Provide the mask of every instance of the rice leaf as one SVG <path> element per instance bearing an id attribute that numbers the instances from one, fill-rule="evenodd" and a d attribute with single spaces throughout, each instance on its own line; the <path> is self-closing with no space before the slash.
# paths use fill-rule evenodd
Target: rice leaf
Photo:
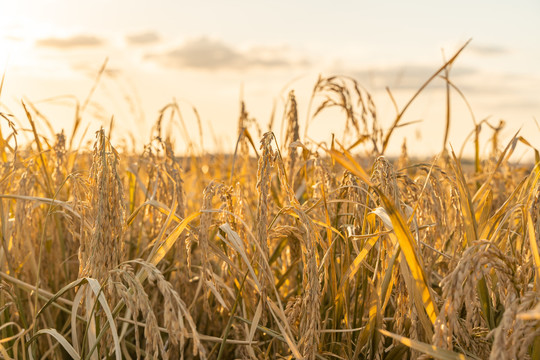
<path id="1" fill-rule="evenodd" d="M 409 268 L 415 281 L 415 289 L 410 289 L 414 296 L 421 296 L 421 301 L 430 320 L 434 324 L 438 314 L 438 310 L 432 298 L 431 291 L 426 278 L 425 273 L 418 256 L 414 238 L 406 223 L 391 201 L 379 190 L 375 188 L 381 200 L 388 215 L 392 222 L 394 232 L 396 239 L 407 262 Z"/>
<path id="2" fill-rule="evenodd" d="M 375 244 L 380 238 L 380 236 L 372 236 L 365 242 L 364 246 L 360 252 L 356 257 L 351 265 L 342 278 L 340 288 L 341 288 L 354 277 L 360 268 L 361 265 L 364 260 L 369 252 Z"/>
<path id="3" fill-rule="evenodd" d="M 478 227 L 475 216 L 474 217 L 475 212 L 472 199 L 465 179 L 462 170 L 460 163 L 452 149 L 451 155 L 452 153 L 453 160 L 450 164 L 456 176 L 458 188 L 460 194 L 459 198 L 461 203 L 461 207 L 463 214 L 463 219 L 465 227 L 465 234 L 466 236 L 463 243 L 463 248 L 474 241 L 478 240 Z"/>
<path id="4" fill-rule="evenodd" d="M 342 166 L 353 174 L 358 177 L 367 184 L 371 186 L 372 185 L 370 178 L 366 172 L 362 167 L 353 157 L 348 151 L 343 148 L 341 153 L 333 148 L 329 150 L 326 150 L 329 155 L 336 161 L 342 165 Z"/>
<path id="5" fill-rule="evenodd" d="M 293 355 L 297 359 L 303 359 L 303 358 L 291 334 L 289 329 L 287 320 L 282 311 L 278 308 L 274 302 L 267 298 L 267 304 L 268 302 L 270 312 L 274 318 L 281 332 L 281 334 L 287 343 Z"/>
<path id="6" fill-rule="evenodd" d="M 535 267 L 535 279 L 536 289 L 540 284 L 540 256 L 535 233 L 534 225 L 531 214 L 528 210 L 526 213 L 527 219 L 526 218 L 529 242 L 534 263 Z"/>
<path id="7" fill-rule="evenodd" d="M 72 346 L 66 339 L 66 338 L 59 333 L 56 329 L 44 329 L 37 331 L 34 337 L 39 336 L 37 335 L 47 334 L 51 336 L 57 340 L 58 342 L 64 349 L 72 358 L 72 359 L 79 360 L 80 356 L 77 352 Z M 117 359 L 119 358 L 118 356 Z"/>
<path id="8" fill-rule="evenodd" d="M 112 334 L 114 345 L 115 355 L 117 360 L 122 360 L 122 354 L 120 346 L 116 324 L 113 317 L 111 310 L 105 297 L 102 291 L 101 285 L 99 283 L 96 279 L 89 278 L 85 278 L 87 281 L 87 283 L 94 294 L 97 298 L 102 308 L 105 313 L 107 320 L 109 326 Z"/>
<path id="9" fill-rule="evenodd" d="M 199 216 L 200 216 L 200 212 L 194 212 L 181 221 L 175 228 L 167 237 L 161 245 L 159 245 L 155 252 L 147 261 L 155 266 L 161 261 L 172 247 L 181 234 L 186 228 L 192 220 Z"/>
<path id="10" fill-rule="evenodd" d="M 441 360 L 464 360 L 471 359 L 464 355 L 448 350 L 431 345 L 415 340 L 396 334 L 390 332 L 383 329 L 378 329 L 379 332 L 384 335 L 392 338 L 413 349 Z"/>

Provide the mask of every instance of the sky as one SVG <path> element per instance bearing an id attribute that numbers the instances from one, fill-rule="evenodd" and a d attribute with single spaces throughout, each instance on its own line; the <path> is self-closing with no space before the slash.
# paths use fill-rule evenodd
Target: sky
<path id="1" fill-rule="evenodd" d="M 234 151 L 240 100 L 244 99 L 249 116 L 256 119 L 262 132 L 266 131 L 273 112 L 275 117 L 273 130 L 279 135 L 288 92 L 294 89 L 298 104 L 301 131 L 305 143 L 329 142 L 333 133 L 341 139 L 346 122 L 343 113 L 330 111 L 310 120 L 308 132 L 304 132 L 306 120 L 322 100 L 317 98 L 310 102 L 313 87 L 319 76 L 343 75 L 354 79 L 371 94 L 377 107 L 377 116 L 383 131 L 391 126 L 396 114 L 388 89 L 401 109 L 427 79 L 468 40 L 473 39 L 454 63 L 450 73 L 450 81 L 464 94 L 473 112 L 474 120 L 458 92 L 451 93 L 451 124 L 449 142 L 458 151 L 465 142 L 465 153 L 472 152 L 472 145 L 465 141 L 476 123 L 486 118 L 493 127 L 505 120 L 501 140 L 509 140 L 516 131 L 540 149 L 539 127 L 536 122 L 540 115 L 540 1 L 378 1 L 251 1 L 105 0 L 83 1 L 51 0 L 0 0 L 0 69 L 5 68 L 5 80 L 0 99 L 0 111 L 16 116 L 23 127 L 28 127 L 20 100 L 34 104 L 50 121 L 56 131 L 72 129 L 76 103 L 82 104 L 90 93 L 100 68 L 106 62 L 105 70 L 84 113 L 84 120 L 90 134 L 114 120 L 113 142 L 133 138 L 140 148 L 147 141 L 162 108 L 173 102 L 179 105 L 184 125 L 175 117 L 166 127 L 182 151 L 190 141 L 210 151 Z M 410 155 L 423 156 L 441 151 L 446 116 L 445 81 L 437 78 L 408 109 L 402 121 L 412 124 L 395 130 L 388 153 L 398 154 L 405 138 Z M 486 141 L 494 131 L 485 123 L 481 129 L 485 139 L 482 151 L 488 155 L 490 146 Z"/>

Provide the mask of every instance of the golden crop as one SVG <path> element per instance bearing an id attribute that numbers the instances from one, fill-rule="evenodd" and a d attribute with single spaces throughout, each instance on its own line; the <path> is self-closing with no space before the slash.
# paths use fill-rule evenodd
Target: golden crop
<path id="1" fill-rule="evenodd" d="M 103 128 L 97 132 L 93 149 L 75 148 L 72 138 L 60 133 L 53 140 L 36 133 L 34 109 L 26 111 L 34 135 L 32 143 L 17 147 L 15 125 L 0 137 L 0 232 L 0 356 L 5 359 L 54 358 L 96 359 L 100 358 L 317 359 L 540 359 L 539 294 L 540 170 L 538 161 L 530 166 L 512 163 L 509 158 L 518 142 L 529 146 L 525 138 L 513 137 L 504 149 L 495 143 L 489 157 L 482 160 L 477 150 L 474 162 L 468 165 L 448 149 L 432 160 L 412 162 L 405 151 L 393 162 L 383 154 L 409 103 L 397 115 L 390 130 L 382 131 L 371 96 L 349 77 L 320 78 L 314 89 L 314 117 L 331 106 L 343 110 L 344 120 L 358 141 L 343 146 L 335 139 L 329 147 L 304 141 L 299 134 L 296 98 L 291 91 L 285 112 L 286 136 L 280 145 L 273 133 L 257 134 L 242 106 L 236 154 L 203 154 L 196 156 L 175 156 L 172 141 L 157 128 L 142 154 L 115 148 Z M 452 64 L 454 56 L 426 84 Z"/>

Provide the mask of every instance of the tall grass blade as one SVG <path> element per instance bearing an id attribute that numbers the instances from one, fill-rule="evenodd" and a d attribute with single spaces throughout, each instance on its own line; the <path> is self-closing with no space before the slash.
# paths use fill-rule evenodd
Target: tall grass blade
<path id="1" fill-rule="evenodd" d="M 396 334 L 395 334 L 383 329 L 378 329 L 379 332 L 384 335 L 392 338 L 413 349 L 441 360 L 466 360 L 471 358 L 464 356 L 466 355 L 461 354 L 431 345 Z"/>
<path id="2" fill-rule="evenodd" d="M 51 336 L 56 339 L 68 354 L 75 360 L 81 360 L 80 356 L 77 352 L 71 345 L 66 338 L 59 333 L 56 329 L 43 329 L 36 332 L 35 336 L 31 339 L 29 343 L 36 337 L 39 335 L 46 334 Z"/>
<path id="3" fill-rule="evenodd" d="M 405 221 L 392 202 L 379 190 L 375 188 L 383 203 L 385 209 L 392 222 L 394 232 L 396 239 L 407 262 L 409 268 L 415 281 L 415 289 L 410 289 L 414 297 L 421 296 L 421 301 L 430 320 L 434 325 L 438 312 L 437 306 L 433 301 L 430 287 L 427 282 L 425 272 L 421 264 L 416 247 L 414 238 Z M 419 313 L 422 310 L 418 309 Z"/>

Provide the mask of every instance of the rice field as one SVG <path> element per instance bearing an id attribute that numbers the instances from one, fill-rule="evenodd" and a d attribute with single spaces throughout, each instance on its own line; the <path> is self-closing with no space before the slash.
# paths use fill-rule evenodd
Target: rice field
<path id="1" fill-rule="evenodd" d="M 539 251 L 540 217 L 540 156 L 524 137 L 501 140 L 498 126 L 472 128 L 475 157 L 468 162 L 444 140 L 444 151 L 430 159 L 410 160 L 405 143 L 400 157 L 393 159 L 383 156 L 408 107 L 433 79 L 446 76 L 459 51 L 426 82 L 388 125 L 381 125 L 371 95 L 352 79 L 335 76 L 319 78 L 312 91 L 312 119 L 330 108 L 337 108 L 355 141 L 343 144 L 337 137 L 320 144 L 302 139 L 294 91 L 289 94 L 284 119 L 286 136 L 280 142 L 272 131 L 263 133 L 247 114 L 249 104 L 243 104 L 238 123 L 235 154 L 176 154 L 173 140 L 161 129 L 170 108 L 163 111 L 144 149 L 138 153 L 111 142 L 110 130 L 96 129 L 91 149 L 73 141 L 83 130 L 77 117 L 72 133 L 38 134 L 36 122 L 48 123 L 32 105 L 23 103 L 26 119 L 15 119 L 4 111 L 0 114 L 6 127 L 0 137 L 0 234 L 0 357 L 4 359 L 234 359 L 540 359 Z M 528 148 L 537 161 L 531 164 L 517 163 L 511 157 L 516 148 Z M 490 132 L 491 150 L 488 156 L 480 156 L 479 132 Z M 31 130 L 32 142 L 19 145 L 21 127 Z"/>

